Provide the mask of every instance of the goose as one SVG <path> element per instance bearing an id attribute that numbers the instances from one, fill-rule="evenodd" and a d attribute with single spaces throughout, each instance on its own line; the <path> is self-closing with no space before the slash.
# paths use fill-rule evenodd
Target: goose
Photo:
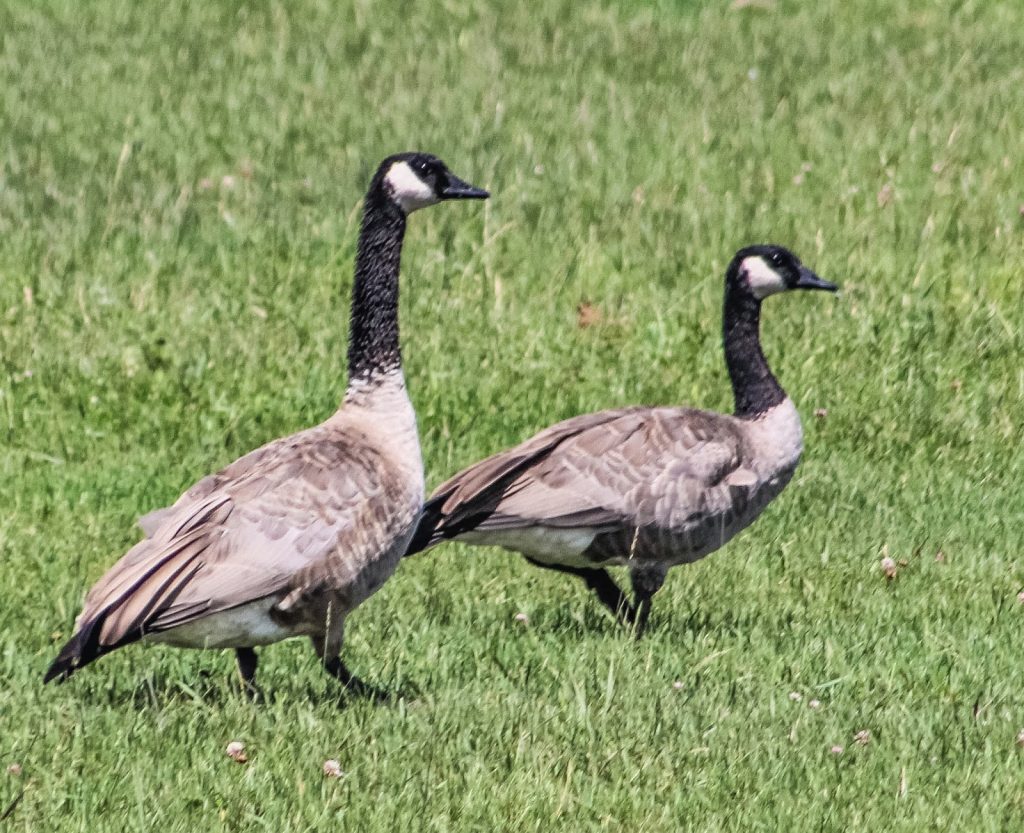
<path id="1" fill-rule="evenodd" d="M 776 245 L 755 245 L 738 250 L 726 270 L 724 300 L 724 353 L 736 403 L 733 415 L 679 407 L 628 407 L 577 416 L 551 426 L 518 445 L 469 466 L 439 486 L 427 502 L 407 554 L 412 555 L 446 540 L 497 547 L 523 554 L 532 564 L 579 577 L 606 607 L 641 634 L 647 624 L 653 596 L 664 582 L 670 567 L 695 561 L 720 548 L 753 521 L 790 481 L 802 453 L 802 428 L 797 410 L 769 368 L 759 342 L 760 303 L 770 295 L 796 289 L 837 291 L 837 286 L 821 279 L 786 248 Z M 627 566 L 634 594 L 632 605 L 606 570 L 610 566 Z"/>
<path id="2" fill-rule="evenodd" d="M 309 636 L 324 670 L 349 689 L 369 694 L 375 691 L 348 670 L 340 656 L 346 617 L 378 589 L 395 570 L 411 536 L 424 497 L 423 468 L 414 411 L 406 390 L 399 346 L 398 309 L 400 255 L 409 213 L 444 200 L 487 198 L 488 193 L 457 178 L 440 159 L 425 153 L 402 153 L 387 157 L 373 175 L 365 199 L 356 259 L 348 347 L 348 386 L 339 409 L 321 424 L 268 443 L 193 485 L 171 506 L 148 514 L 139 521 L 146 537 L 134 546 L 90 589 L 72 635 L 47 671 L 43 681 L 62 681 L 88 663 L 120 647 L 142 640 L 192 648 L 234 648 L 245 692 L 255 697 L 256 647 L 298 636 Z"/>

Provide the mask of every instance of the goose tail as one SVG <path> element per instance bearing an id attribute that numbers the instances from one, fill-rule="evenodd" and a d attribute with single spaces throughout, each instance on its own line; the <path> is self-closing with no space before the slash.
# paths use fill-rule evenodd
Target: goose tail
<path id="1" fill-rule="evenodd" d="M 403 556 L 408 557 L 419 553 L 433 547 L 449 536 L 445 535 L 443 528 L 444 514 L 441 508 L 446 496 L 430 498 L 424 505 L 411 539 Z"/>
<path id="2" fill-rule="evenodd" d="M 105 646 L 100 644 L 100 622 L 94 620 L 83 625 L 63 647 L 46 672 L 43 679 L 44 684 L 53 681 L 60 683 L 64 682 L 76 671 L 107 653 L 117 646 Z"/>

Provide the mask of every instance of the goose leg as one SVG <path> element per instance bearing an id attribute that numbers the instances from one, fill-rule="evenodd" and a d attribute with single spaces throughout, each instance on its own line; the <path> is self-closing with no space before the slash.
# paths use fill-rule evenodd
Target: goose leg
<path id="1" fill-rule="evenodd" d="M 646 564 L 642 566 L 631 568 L 630 573 L 631 581 L 635 597 L 635 616 L 633 622 L 636 638 L 640 639 L 646 628 L 650 612 L 653 596 L 663 585 L 667 575 L 667 567 L 659 564 Z"/>
<path id="2" fill-rule="evenodd" d="M 255 683 L 255 676 L 258 663 L 258 657 L 253 647 L 241 647 L 235 649 L 237 665 L 244 692 L 249 700 L 256 700 L 261 693 Z"/>
<path id="3" fill-rule="evenodd" d="M 613 613 L 619 621 L 627 624 L 633 621 L 634 615 L 634 610 L 628 599 L 607 571 L 601 568 L 581 568 L 549 563 L 526 557 L 527 561 L 539 567 L 552 570 L 557 572 L 576 576 L 582 579 L 586 585 L 597 597 L 599 601 Z"/>
<path id="4" fill-rule="evenodd" d="M 326 673 L 336 679 L 350 692 L 358 696 L 380 701 L 388 700 L 388 693 L 363 681 L 349 670 L 340 656 L 343 641 L 344 621 L 332 622 L 329 617 L 327 633 L 311 637 L 313 647 Z"/>

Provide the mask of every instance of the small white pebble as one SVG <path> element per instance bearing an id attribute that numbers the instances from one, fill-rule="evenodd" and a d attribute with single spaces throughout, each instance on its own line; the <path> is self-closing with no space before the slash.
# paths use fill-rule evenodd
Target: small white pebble
<path id="1" fill-rule="evenodd" d="M 341 778 L 345 776 L 345 772 L 341 768 L 340 762 L 333 759 L 327 759 L 323 765 L 323 773 L 326 777 L 337 778 Z"/>
<path id="2" fill-rule="evenodd" d="M 808 707 L 815 710 L 819 709 L 821 706 L 820 700 L 816 699 L 811 699 L 808 703 Z"/>
<path id="3" fill-rule="evenodd" d="M 20 764 L 15 762 L 8 765 L 6 769 L 7 773 L 13 776 L 20 776 L 23 770 Z"/>
<path id="4" fill-rule="evenodd" d="M 682 680 L 677 680 L 672 683 L 672 688 L 677 691 L 684 689 L 685 686 Z"/>
<path id="5" fill-rule="evenodd" d="M 530 621 L 526 613 L 522 612 L 517 612 L 514 617 L 514 620 L 521 623 L 526 624 Z"/>
<path id="6" fill-rule="evenodd" d="M 830 753 L 834 755 L 841 755 L 844 751 L 844 747 L 840 745 L 833 745 L 830 749 Z"/>
<path id="7" fill-rule="evenodd" d="M 890 556 L 884 556 L 880 562 L 880 568 L 888 579 L 892 579 L 896 577 L 897 573 L 897 564 Z"/>
<path id="8" fill-rule="evenodd" d="M 544 166 L 541 164 L 537 164 L 534 169 L 534 173 L 539 176 L 544 174 L 545 170 Z"/>
<path id="9" fill-rule="evenodd" d="M 859 730 L 854 736 L 854 740 L 858 745 L 865 746 L 871 741 L 871 734 L 869 730 Z"/>
<path id="10" fill-rule="evenodd" d="M 802 696 L 799 692 L 791 691 L 788 696 L 791 701 L 795 702 L 799 702 L 802 700 Z"/>
<path id="11" fill-rule="evenodd" d="M 1023 590 L 1017 594 L 1017 600 L 1020 604 L 1024 604 L 1024 590 Z"/>
<path id="12" fill-rule="evenodd" d="M 231 189 L 235 187 L 236 181 L 235 177 L 231 175 L 224 175 L 221 180 L 221 186 L 226 189 Z"/>
<path id="13" fill-rule="evenodd" d="M 1016 742 L 1018 746 L 1024 747 L 1024 727 L 1017 732 Z M 11 771 L 10 766 L 7 771 Z M 16 764 L 11 766 L 17 766 Z"/>
<path id="14" fill-rule="evenodd" d="M 245 745 L 239 741 L 232 741 L 227 746 L 225 750 L 226 755 L 238 763 L 246 763 L 248 758 L 245 752 Z"/>
<path id="15" fill-rule="evenodd" d="M 752 67 L 748 69 L 747 76 L 750 81 L 756 81 L 759 76 L 759 71 L 756 67 Z"/>

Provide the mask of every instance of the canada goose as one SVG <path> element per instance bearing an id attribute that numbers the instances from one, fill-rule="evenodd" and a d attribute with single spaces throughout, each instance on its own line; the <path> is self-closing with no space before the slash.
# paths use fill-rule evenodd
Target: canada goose
<path id="1" fill-rule="evenodd" d="M 126 553 L 90 590 L 72 636 L 47 671 L 44 681 L 65 679 L 81 667 L 115 649 L 141 639 L 194 648 L 234 648 L 246 692 L 255 693 L 256 647 L 296 636 L 309 636 L 326 671 L 349 687 L 370 689 L 349 672 L 340 657 L 345 618 L 394 572 L 411 534 L 423 500 L 423 470 L 414 412 L 405 387 L 399 346 L 398 307 L 400 256 L 408 213 L 443 200 L 488 197 L 488 193 L 459 179 L 436 157 L 423 153 L 403 153 L 385 158 L 372 179 L 366 197 L 356 259 L 348 349 L 349 382 L 341 407 L 322 424 L 267 444 L 195 484 L 171 506 L 148 514 L 140 522 L 147 537 Z"/>
<path id="2" fill-rule="evenodd" d="M 408 555 L 450 538 L 476 545 L 492 545 L 519 552 L 536 565 L 579 576 L 608 608 L 643 632 L 654 593 L 660 588 L 670 567 L 704 558 L 750 524 L 790 480 L 803 449 L 799 414 L 767 366 L 758 337 L 761 301 L 770 295 L 793 289 L 836 290 L 780 245 L 756 245 L 739 250 L 726 271 L 724 301 L 724 352 L 736 402 L 734 415 L 674 407 L 631 407 L 578 416 L 552 426 L 520 444 L 468 467 L 437 488 L 427 502 Z M 631 606 L 604 566 L 628 566 L 636 604 Z"/>

